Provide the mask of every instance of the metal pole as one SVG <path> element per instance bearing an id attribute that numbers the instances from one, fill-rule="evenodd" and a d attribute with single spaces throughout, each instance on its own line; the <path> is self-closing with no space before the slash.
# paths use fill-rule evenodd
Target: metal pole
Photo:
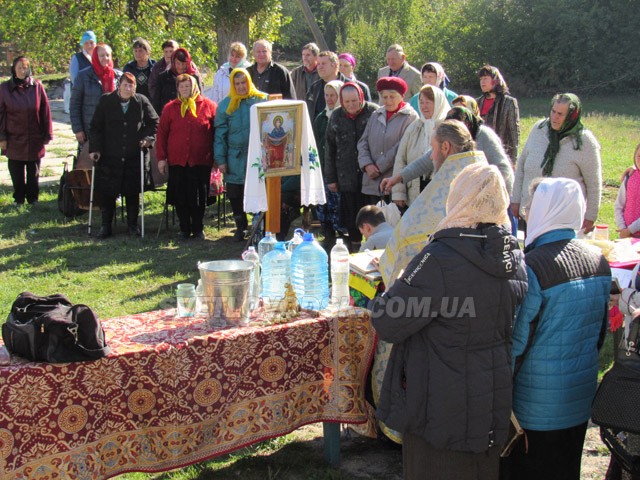
<path id="1" fill-rule="evenodd" d="M 140 169 L 141 175 L 141 205 L 141 238 L 144 238 L 145 227 L 144 220 L 144 195 L 145 177 L 144 154 L 144 150 L 142 147 L 140 150 L 140 163 L 141 171 Z"/>
<path id="2" fill-rule="evenodd" d="M 90 206 L 89 210 L 88 229 L 88 236 L 91 236 L 93 209 L 94 196 L 95 174 L 95 167 L 96 163 L 94 160 L 92 163 L 91 186 L 90 184 Z"/>

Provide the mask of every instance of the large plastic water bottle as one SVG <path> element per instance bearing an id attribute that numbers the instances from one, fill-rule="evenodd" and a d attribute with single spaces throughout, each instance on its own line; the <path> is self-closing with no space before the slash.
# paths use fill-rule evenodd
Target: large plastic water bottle
<path id="1" fill-rule="evenodd" d="M 260 262 L 259 256 L 254 247 L 250 246 L 241 256 L 243 260 L 252 262 L 255 265 L 251 274 L 252 289 L 251 298 L 251 304 L 250 309 L 254 309 L 257 305 L 260 294 L 261 285 Z"/>
<path id="2" fill-rule="evenodd" d="M 340 307 L 344 307 L 348 306 L 350 302 L 349 285 L 349 251 L 341 238 L 338 238 L 330 253 L 331 269 L 331 280 L 332 284 L 331 293 L 331 304 Z"/>
<path id="3" fill-rule="evenodd" d="M 285 284 L 291 282 L 291 254 L 286 248 L 284 242 L 276 242 L 275 248 L 264 256 L 262 263 L 262 298 L 271 302 L 282 299 L 285 293 Z"/>
<path id="4" fill-rule="evenodd" d="M 271 232 L 267 232 L 264 238 L 259 241 L 258 246 L 258 253 L 260 262 L 262 262 L 266 254 L 274 249 L 275 245 L 277 241 L 273 236 Z"/>
<path id="5" fill-rule="evenodd" d="M 328 255 L 320 245 L 314 241 L 313 234 L 307 232 L 303 238 L 303 242 L 297 246 L 292 255 L 292 266 L 291 281 L 301 307 L 313 310 L 320 310 L 326 307 L 329 301 L 328 274 Z"/>

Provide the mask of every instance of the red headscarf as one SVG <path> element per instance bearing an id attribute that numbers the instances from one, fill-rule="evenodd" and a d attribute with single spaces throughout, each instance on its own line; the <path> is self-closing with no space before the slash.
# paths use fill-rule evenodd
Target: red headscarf
<path id="1" fill-rule="evenodd" d="M 340 100 L 340 104 L 346 114 L 347 118 L 354 119 L 357 117 L 364 107 L 365 103 L 364 94 L 360 86 L 353 82 L 347 82 L 341 87 L 339 95 Z M 352 114 L 348 113 L 343 104 L 343 90 L 348 87 L 353 87 L 357 91 L 359 100 L 359 109 L 356 114 Z"/>
<path id="2" fill-rule="evenodd" d="M 196 73 L 193 67 L 191 57 L 189 53 L 186 49 L 181 47 L 177 49 L 172 53 L 171 62 L 171 70 L 176 76 L 180 74 L 175 67 L 175 59 L 187 63 L 187 70 L 180 73 L 185 73 L 192 76 Z"/>
<path id="3" fill-rule="evenodd" d="M 92 66 L 95 73 L 102 85 L 102 89 L 103 93 L 110 93 L 114 91 L 115 87 L 114 83 L 115 77 L 115 73 L 113 67 L 113 62 L 110 58 L 108 65 L 104 67 L 101 64 L 99 59 L 98 50 L 100 48 L 109 47 L 104 43 L 97 44 L 92 53 Z"/>

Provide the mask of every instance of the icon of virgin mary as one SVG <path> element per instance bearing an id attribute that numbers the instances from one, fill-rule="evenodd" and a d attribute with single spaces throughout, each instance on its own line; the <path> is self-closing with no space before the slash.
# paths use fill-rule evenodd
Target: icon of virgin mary
<path id="1" fill-rule="evenodd" d="M 285 161 L 287 148 L 290 138 L 290 132 L 284 130 L 283 125 L 284 121 L 282 115 L 276 115 L 273 120 L 274 128 L 268 133 L 263 133 L 263 144 L 266 155 L 267 164 L 265 170 L 276 168 L 281 168 L 285 166 Z"/>

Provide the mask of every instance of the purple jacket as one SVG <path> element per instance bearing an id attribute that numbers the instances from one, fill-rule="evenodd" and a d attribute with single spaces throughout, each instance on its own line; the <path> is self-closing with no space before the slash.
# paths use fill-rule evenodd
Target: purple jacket
<path id="1" fill-rule="evenodd" d="M 53 132 L 51 114 L 48 99 L 43 86 L 40 81 L 30 78 L 28 82 L 22 86 L 16 85 L 12 79 L 0 84 L 0 141 L 7 140 L 7 148 L 2 153 L 12 160 L 27 161 L 33 161 L 42 158 L 46 152 L 44 147 L 52 138 Z"/>

